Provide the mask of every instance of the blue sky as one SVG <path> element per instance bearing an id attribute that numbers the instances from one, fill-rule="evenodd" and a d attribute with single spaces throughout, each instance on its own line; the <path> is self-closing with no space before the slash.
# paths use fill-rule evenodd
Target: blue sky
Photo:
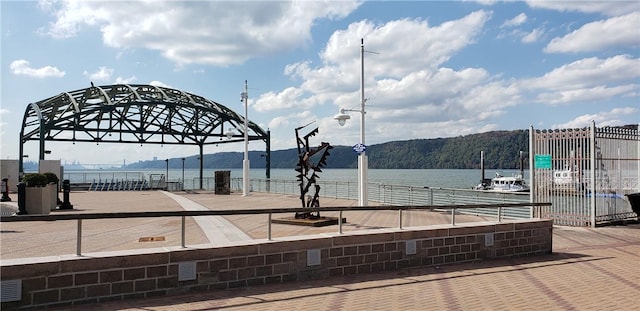
<path id="1" fill-rule="evenodd" d="M 352 119 L 342 128 L 332 118 L 342 108 L 359 109 L 360 87 L 360 39 L 364 38 L 365 53 L 366 145 L 398 140 L 460 136 L 494 130 L 573 128 L 587 126 L 594 120 L 597 126 L 636 124 L 640 121 L 640 1 L 495 1 L 307 1 L 297 2 L 275 1 L 1 1 L 1 82 L 0 123 L 2 160 L 18 158 L 18 137 L 26 105 L 64 92 L 86 88 L 93 82 L 97 85 L 126 83 L 164 86 L 197 94 L 243 113 L 240 97 L 246 79 L 249 85 L 249 119 L 272 132 L 272 150 L 296 147 L 294 128 L 314 121 L 320 130 L 313 144 L 327 141 L 334 145 L 353 145 L 359 142 L 360 113 L 351 113 Z M 69 144 L 47 142 L 48 159 L 109 164 L 195 155 L 198 147 L 102 144 Z M 242 143 L 205 147 L 205 153 L 243 150 Z M 25 153 L 37 158 L 37 142 L 26 143 Z M 264 143 L 251 142 L 249 150 L 264 150 Z"/>

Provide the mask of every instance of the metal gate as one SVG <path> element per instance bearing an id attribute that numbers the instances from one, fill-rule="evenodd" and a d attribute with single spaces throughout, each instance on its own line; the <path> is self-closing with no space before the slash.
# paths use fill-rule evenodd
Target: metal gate
<path id="1" fill-rule="evenodd" d="M 589 128 L 552 130 L 535 130 L 531 126 L 530 134 L 531 202 L 551 202 L 553 206 L 541 208 L 535 211 L 535 216 L 554 219 L 554 223 L 562 225 L 595 227 L 600 224 L 632 218 L 638 216 L 632 211 L 627 194 L 640 192 L 640 143 L 638 127 L 634 126 L 622 127 L 609 127 L 597 128 L 593 122 Z"/>

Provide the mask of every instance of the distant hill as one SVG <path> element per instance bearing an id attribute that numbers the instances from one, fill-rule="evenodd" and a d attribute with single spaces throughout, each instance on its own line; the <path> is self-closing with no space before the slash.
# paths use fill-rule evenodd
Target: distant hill
<path id="1" fill-rule="evenodd" d="M 519 152 L 523 150 L 526 157 L 528 150 L 528 130 L 516 130 L 514 131 L 497 131 L 447 138 L 423 139 L 416 139 L 404 141 L 394 141 L 375 145 L 367 146 L 367 153 L 369 157 L 369 168 L 376 169 L 475 169 L 480 168 L 480 152 L 485 151 L 485 169 L 519 169 Z M 223 152 L 204 155 L 203 163 L 205 168 L 228 169 L 242 168 L 243 152 Z M 357 154 L 348 146 L 334 146 L 327 161 L 327 168 L 357 168 Z M 271 168 L 295 168 L 298 160 L 297 148 L 271 151 Z M 163 160 L 135 162 L 125 166 L 126 169 L 165 169 L 167 163 Z M 265 168 L 264 151 L 249 151 L 249 158 L 252 168 Z M 199 168 L 199 162 L 196 155 L 185 158 L 185 168 Z M 180 158 L 170 159 L 170 168 L 182 168 Z"/>

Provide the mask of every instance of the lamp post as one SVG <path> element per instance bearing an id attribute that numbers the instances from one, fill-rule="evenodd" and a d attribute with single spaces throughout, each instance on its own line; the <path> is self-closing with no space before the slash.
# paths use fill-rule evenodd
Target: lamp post
<path id="1" fill-rule="evenodd" d="M 360 102 L 360 110 L 346 109 L 340 109 L 339 114 L 333 117 L 338 121 L 340 126 L 343 126 L 350 117 L 346 112 L 350 111 L 353 112 L 360 112 L 361 116 L 360 125 L 360 141 L 358 145 L 354 146 L 354 150 L 359 154 L 358 159 L 358 175 L 359 191 L 358 202 L 359 206 L 368 206 L 368 161 L 366 153 L 365 136 L 365 104 L 366 100 L 364 97 L 364 40 L 361 38 L 361 82 L 360 89 L 361 93 Z"/>
<path id="2" fill-rule="evenodd" d="M 244 148 L 243 171 L 243 196 L 249 196 L 249 175 L 250 163 L 248 157 L 248 89 L 247 80 L 245 80 L 245 87 L 244 92 L 241 93 L 241 99 L 244 103 Z"/>

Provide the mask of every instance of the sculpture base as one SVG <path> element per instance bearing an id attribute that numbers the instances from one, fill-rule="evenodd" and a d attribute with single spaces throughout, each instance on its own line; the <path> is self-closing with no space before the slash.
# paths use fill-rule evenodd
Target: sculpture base
<path id="1" fill-rule="evenodd" d="M 283 224 L 296 225 L 307 226 L 320 227 L 324 226 L 337 225 L 339 218 L 337 217 L 321 217 L 313 219 L 307 218 L 295 218 L 293 215 L 292 217 L 288 217 L 277 219 L 272 219 L 272 223 Z M 342 223 L 346 223 L 346 218 L 342 217 Z"/>

